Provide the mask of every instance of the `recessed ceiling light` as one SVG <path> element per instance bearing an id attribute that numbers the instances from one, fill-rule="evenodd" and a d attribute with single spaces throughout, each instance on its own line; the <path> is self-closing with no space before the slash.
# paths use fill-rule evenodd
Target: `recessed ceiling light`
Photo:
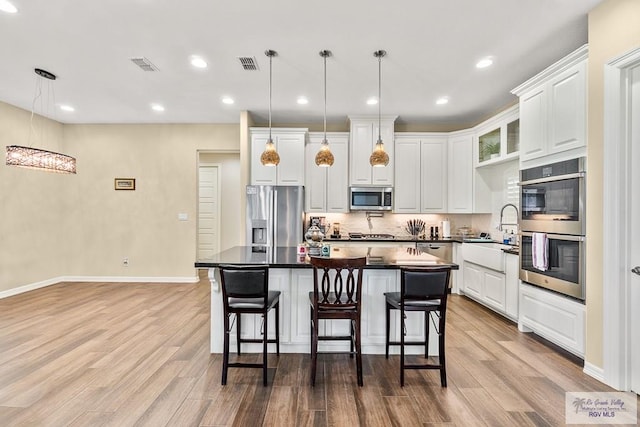
<path id="1" fill-rule="evenodd" d="M 304 96 L 299 96 L 297 99 L 297 103 L 300 105 L 305 105 L 309 103 L 309 100 Z"/>
<path id="2" fill-rule="evenodd" d="M 190 60 L 191 65 L 197 68 L 201 68 L 202 69 L 207 68 L 208 64 L 207 63 L 202 57 L 193 55 Z"/>
<path id="3" fill-rule="evenodd" d="M 378 103 L 378 99 L 375 97 L 371 97 L 366 100 L 367 105 L 377 105 Z"/>
<path id="4" fill-rule="evenodd" d="M 437 99 L 436 102 L 437 105 L 444 105 L 448 103 L 449 101 L 448 97 L 441 97 Z"/>
<path id="5" fill-rule="evenodd" d="M 155 104 L 151 104 L 152 111 L 153 110 L 157 112 L 163 112 L 165 111 L 165 107 L 164 106 L 160 104 L 154 103 Z"/>
<path id="6" fill-rule="evenodd" d="M 476 68 L 483 69 L 481 68 L 486 68 L 492 65 L 493 64 L 493 60 L 491 57 L 487 57 L 482 59 L 476 63 Z"/>
<path id="7" fill-rule="evenodd" d="M 75 108 L 73 106 L 65 104 L 58 105 L 60 109 L 66 112 L 74 112 L 75 110 Z"/>
<path id="8" fill-rule="evenodd" d="M 0 0 L 0 11 L 2 11 L 8 13 L 12 13 L 12 14 L 17 12 L 17 8 L 10 2 L 7 0 Z"/>
<path id="9" fill-rule="evenodd" d="M 228 96 L 226 96 L 222 98 L 222 103 L 230 105 L 235 103 L 234 99 Z"/>

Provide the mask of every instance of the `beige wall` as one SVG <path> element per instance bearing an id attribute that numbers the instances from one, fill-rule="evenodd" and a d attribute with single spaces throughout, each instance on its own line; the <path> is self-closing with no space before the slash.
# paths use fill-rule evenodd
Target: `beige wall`
<path id="1" fill-rule="evenodd" d="M 602 296 L 608 286 L 618 285 L 604 281 L 602 276 L 604 227 L 603 222 L 602 197 L 603 169 L 604 97 L 604 65 L 622 54 L 640 46 L 640 0 L 606 0 L 589 13 L 588 117 L 587 232 L 588 239 L 587 254 L 587 297 L 587 335 L 585 361 L 597 367 L 603 367 L 603 317 Z"/>
<path id="2" fill-rule="evenodd" d="M 52 126 L 57 132 L 57 145 L 47 147 L 77 156 L 78 175 L 60 175 L 8 167 L 3 164 L 0 168 L 1 211 L 0 232 L 0 292 L 39 281 L 61 276 L 191 277 L 195 276 L 197 181 L 198 150 L 238 151 L 240 138 L 238 124 L 218 125 L 62 125 L 54 122 Z M 0 140 L 6 145 L 14 140 L 27 141 L 21 135 L 28 131 L 28 112 L 0 103 Z M 115 191 L 113 179 L 117 177 L 136 177 L 136 191 Z M 178 213 L 188 213 L 188 221 L 178 221 Z M 123 267 L 122 260 L 125 256 L 130 260 L 130 267 Z"/>
<path id="3" fill-rule="evenodd" d="M 68 232 L 65 214 L 71 209 L 75 176 L 58 174 L 6 166 L 4 160 L 0 165 L 0 292 L 26 284 L 38 282 L 59 276 L 66 268 L 69 257 Z M 32 131 L 30 139 L 30 113 L 0 102 L 0 140 L 3 154 L 6 145 L 16 145 L 31 146 L 59 152 L 68 152 L 63 145 L 63 126 L 59 123 L 34 115 L 33 127 L 41 137 L 37 137 Z"/>

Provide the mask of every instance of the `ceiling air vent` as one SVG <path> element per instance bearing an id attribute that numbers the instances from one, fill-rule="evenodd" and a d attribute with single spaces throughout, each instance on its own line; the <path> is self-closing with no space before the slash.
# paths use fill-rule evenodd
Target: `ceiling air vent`
<path id="1" fill-rule="evenodd" d="M 147 59 L 148 58 L 142 57 L 138 57 L 136 58 L 130 58 L 130 60 L 144 71 L 158 71 L 158 68 Z"/>
<path id="2" fill-rule="evenodd" d="M 248 71 L 258 70 L 258 67 L 257 62 L 255 57 L 237 57 L 240 62 L 244 70 L 250 70 Z"/>

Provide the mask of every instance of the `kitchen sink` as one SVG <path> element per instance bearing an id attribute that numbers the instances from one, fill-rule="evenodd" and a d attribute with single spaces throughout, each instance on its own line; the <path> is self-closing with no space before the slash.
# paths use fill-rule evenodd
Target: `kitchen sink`
<path id="1" fill-rule="evenodd" d="M 505 262 L 503 248 L 507 248 L 510 246 L 496 243 L 482 243 L 484 244 L 468 243 L 462 243 L 462 253 L 464 260 L 496 271 L 504 272 L 505 268 Z"/>

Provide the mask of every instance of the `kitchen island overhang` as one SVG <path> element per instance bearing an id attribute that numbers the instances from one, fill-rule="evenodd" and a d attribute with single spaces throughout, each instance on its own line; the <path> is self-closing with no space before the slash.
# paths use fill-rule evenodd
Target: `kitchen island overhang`
<path id="1" fill-rule="evenodd" d="M 211 287 L 210 353 L 223 353 L 223 307 L 217 267 L 224 264 L 239 265 L 269 265 L 269 285 L 271 290 L 282 291 L 281 307 L 280 342 L 282 352 L 297 353 L 308 353 L 310 344 L 309 309 L 308 293 L 313 290 L 313 270 L 307 257 L 297 255 L 297 247 L 280 247 L 259 251 L 249 246 L 236 246 L 207 258 L 196 261 L 195 268 L 207 269 Z M 363 276 L 362 317 L 362 348 L 364 354 L 385 354 L 385 301 L 384 292 L 400 291 L 400 267 L 426 267 L 459 269 L 458 265 L 412 248 L 384 247 L 341 247 L 336 245 L 331 247 L 330 257 L 349 258 L 367 256 L 367 262 Z M 411 313 L 405 321 L 407 326 L 407 340 L 414 340 L 424 336 L 424 317 L 417 313 Z M 259 336 L 261 329 L 261 319 L 257 316 L 244 316 L 242 335 L 251 338 Z M 324 327 L 332 333 L 348 332 L 348 322 L 327 321 Z M 345 351 L 349 344 L 337 342 L 325 342 L 319 351 Z M 390 324 L 392 341 L 400 336 L 399 313 L 393 313 Z M 437 355 L 437 333 L 430 335 L 430 355 Z M 260 345 L 243 344 L 243 352 L 261 352 Z M 421 349 L 408 347 L 408 353 L 420 354 Z M 392 346 L 391 353 L 399 350 Z M 230 345 L 235 349 L 235 339 Z"/>

